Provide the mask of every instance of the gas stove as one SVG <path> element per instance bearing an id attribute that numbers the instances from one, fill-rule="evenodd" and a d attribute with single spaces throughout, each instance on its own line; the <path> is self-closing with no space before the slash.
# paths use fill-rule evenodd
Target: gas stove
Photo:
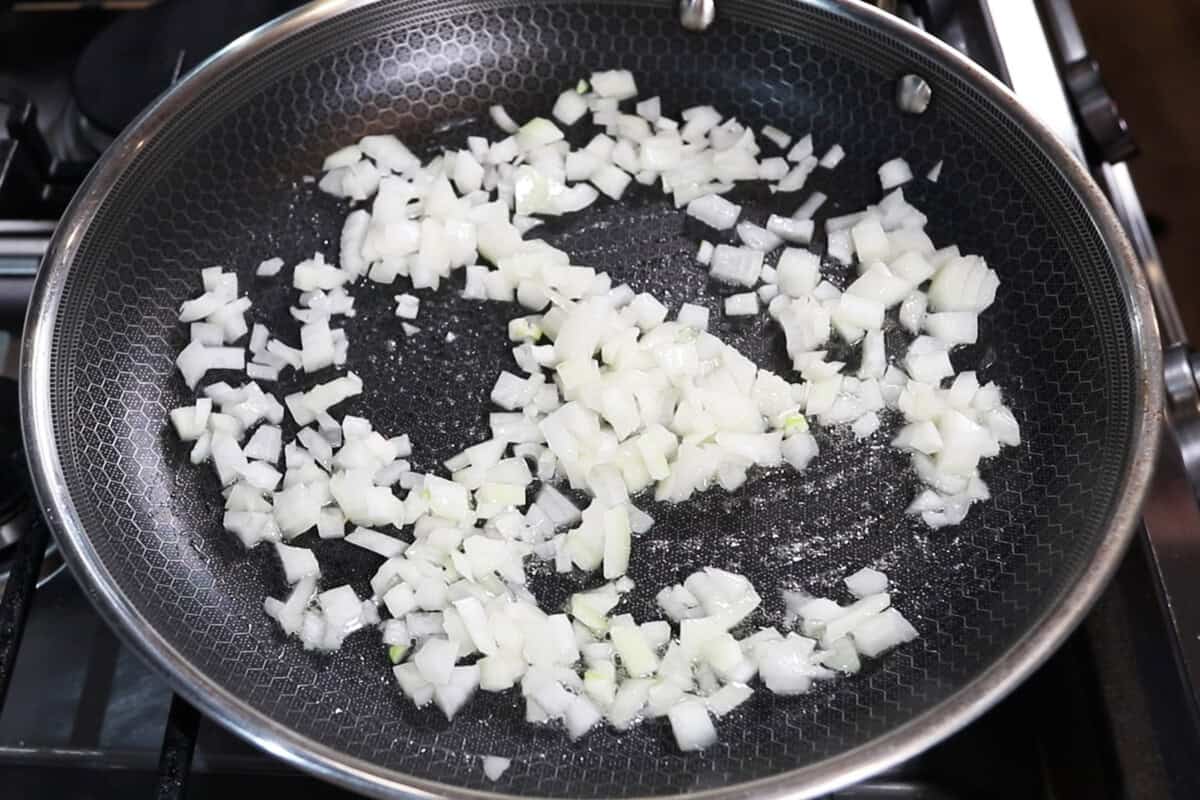
<path id="1" fill-rule="evenodd" d="M 25 306 L 41 255 L 75 187 L 114 136 L 153 98 L 221 45 L 297 4 L 289 0 L 207 0 L 75 2 L 16 2 L 0 6 L 0 111 L 6 123 L 0 134 L 0 590 L 0 782 L 5 797 L 214 797 L 227 792 L 290 792 L 305 797 L 346 797 L 346 792 L 307 777 L 201 717 L 120 644 L 61 563 L 30 501 L 19 433 L 14 376 Z M 1200 459 L 1189 432 L 1195 389 L 1186 342 L 1125 162 L 1136 150 L 1075 27 L 1068 0 L 925 0 L 909 3 L 877 2 L 961 50 L 1010 86 L 1089 165 L 1114 202 L 1153 286 L 1165 339 L 1189 371 L 1173 390 L 1181 447 L 1166 445 L 1143 527 L 1114 581 L 1079 631 L 1022 687 L 959 734 L 895 769 L 835 795 L 839 798 L 1200 798 L 1200 721 L 1196 700 L 1200 677 L 1188 671 L 1200 662 L 1195 632 L 1200 631 L 1200 603 L 1187 603 L 1190 580 L 1180 570 L 1200 529 L 1194 486 L 1186 477 L 1190 457 Z"/>

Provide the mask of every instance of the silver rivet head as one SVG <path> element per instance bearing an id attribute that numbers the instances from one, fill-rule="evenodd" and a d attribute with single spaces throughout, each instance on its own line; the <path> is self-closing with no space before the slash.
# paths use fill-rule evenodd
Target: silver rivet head
<path id="1" fill-rule="evenodd" d="M 912 114 L 922 114 L 927 110 L 932 98 L 932 89 L 924 79 L 914 74 L 906 74 L 898 81 L 896 94 L 897 104 L 902 111 Z"/>
<path id="2" fill-rule="evenodd" d="M 684 28 L 693 31 L 702 31 L 707 29 L 713 22 L 715 15 L 715 0 L 680 0 L 679 9 L 681 23 Z"/>

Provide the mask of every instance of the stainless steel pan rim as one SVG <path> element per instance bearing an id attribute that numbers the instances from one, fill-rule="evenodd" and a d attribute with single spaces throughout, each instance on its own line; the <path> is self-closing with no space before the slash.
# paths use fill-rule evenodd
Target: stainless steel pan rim
<path id="1" fill-rule="evenodd" d="M 66 554 L 74 574 L 101 613 L 133 650 L 160 672 L 175 689 L 214 720 L 277 757 L 319 777 L 372 796 L 493 798 L 503 796 L 406 776 L 348 756 L 291 731 L 212 682 L 163 639 L 120 592 L 92 546 L 71 501 L 56 447 L 50 412 L 49 362 L 52 333 L 66 275 L 81 237 L 119 175 L 177 107 L 200 93 L 213 78 L 250 58 L 262 48 L 373 0 L 321 0 L 241 37 L 209 59 L 151 107 L 117 139 L 75 197 L 49 247 L 35 287 L 22 345 L 21 400 L 26 448 L 41 509 Z M 1116 510 L 1103 543 L 1060 604 L 976 679 L 919 717 L 862 746 L 816 764 L 755 781 L 693 793 L 697 797 L 814 797 L 850 785 L 911 757 L 957 731 L 982 714 L 1035 670 L 1075 628 L 1112 576 L 1135 529 L 1159 443 L 1162 404 L 1161 349 L 1148 289 L 1131 249 L 1109 205 L 1084 168 L 1055 137 L 997 80 L 941 42 L 881 11 L 855 0 L 804 0 L 810 4 L 871 25 L 963 74 L 1021 125 L 1073 186 L 1119 268 L 1131 316 L 1129 324 L 1141 372 L 1141 390 L 1135 406 L 1134 439 Z"/>

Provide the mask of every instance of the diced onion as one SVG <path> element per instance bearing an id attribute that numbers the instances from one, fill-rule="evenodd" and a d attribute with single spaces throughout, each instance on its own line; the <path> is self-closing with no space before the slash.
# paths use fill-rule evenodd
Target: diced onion
<path id="1" fill-rule="evenodd" d="M 716 742 L 717 734 L 703 702 L 696 700 L 690 700 L 674 705 L 668 714 L 677 746 L 684 752 L 700 750 Z"/>
<path id="2" fill-rule="evenodd" d="M 908 182 L 914 177 L 907 162 L 901 158 L 897 158 L 883 164 L 878 171 L 881 187 L 886 191 Z"/>
<path id="3" fill-rule="evenodd" d="M 503 106 L 497 105 L 493 105 L 489 110 L 490 115 L 495 124 L 504 132 L 512 134 L 517 132 L 519 127 L 511 118 Z"/>
<path id="4" fill-rule="evenodd" d="M 726 316 L 750 316 L 757 315 L 758 311 L 758 297 L 756 293 L 752 292 L 738 294 L 727 297 L 724 302 L 724 311 Z"/>
<path id="5" fill-rule="evenodd" d="M 766 253 L 773 251 L 783 244 L 783 237 L 769 230 L 744 220 L 736 226 L 737 233 L 742 242 L 748 247 Z"/>
<path id="6" fill-rule="evenodd" d="M 724 283 L 747 286 L 753 286 L 757 281 L 763 265 L 763 253 L 749 248 L 731 246 L 722 244 L 716 246 L 711 260 L 709 273 L 715 279 Z"/>
<path id="7" fill-rule="evenodd" d="M 716 194 L 708 194 L 691 201 L 687 206 L 687 214 L 718 230 L 726 230 L 733 227 L 741 212 L 741 208 Z"/>
<path id="8" fill-rule="evenodd" d="M 772 193 L 799 192 L 818 166 L 833 169 L 845 154 L 836 144 L 817 160 L 811 134 L 798 139 L 769 125 L 761 129 L 774 154 L 764 159 L 753 129 L 707 105 L 666 117 L 660 97 L 639 101 L 632 73 L 612 69 L 558 95 L 549 116 L 566 126 L 588 117 L 606 130 L 576 150 L 551 119 L 535 116 L 519 127 L 500 105 L 489 114 L 508 135 L 493 143 L 479 135 L 424 162 L 393 135 L 370 135 L 328 157 L 318 189 L 357 204 L 344 216 L 336 264 L 317 253 L 292 268 L 300 347 L 291 347 L 245 316 L 252 307 L 232 271 L 210 266 L 201 271 L 202 294 L 182 304 L 178 318 L 190 328 L 176 365 L 193 389 L 213 370 L 243 370 L 252 378 L 275 382 L 286 367 L 316 374 L 348 363 L 357 287 L 408 281 L 413 293 L 395 294 L 395 329 L 415 337 L 419 289 L 433 290 L 465 267 L 463 298 L 521 304 L 507 329 L 517 370 L 497 369 L 488 438 L 445 460 L 444 471 L 416 472 L 408 436 L 386 436 L 363 417 L 330 413 L 365 389 L 355 373 L 327 376 L 279 401 L 255 382 L 206 384 L 198 401 L 170 411 L 170 424 L 194 463 L 210 461 L 224 490 L 223 526 L 247 548 L 273 542 L 291 593 L 264 601 L 265 612 L 308 649 L 335 650 L 355 630 L 379 629 L 401 694 L 452 719 L 476 692 L 521 688 L 529 721 L 560 725 L 575 739 L 604 722 L 619 730 L 665 716 L 682 751 L 700 750 L 717 740 L 713 721 L 743 704 L 759 684 L 778 694 L 798 694 L 918 636 L 915 628 L 891 604 L 886 575 L 867 567 L 845 578 L 852 605 L 795 593 L 784 598 L 797 633 L 765 628 L 736 639 L 763 599 L 745 577 L 710 566 L 655 594 L 666 619 L 636 620 L 620 608 L 640 535 L 655 521 L 633 504 L 644 491 L 660 502 L 680 502 L 715 486 L 734 492 L 765 466 L 805 470 L 820 453 L 812 426 L 846 426 L 858 439 L 877 435 L 885 408 L 903 417 L 890 443 L 909 460 L 922 488 L 906 509 L 932 528 L 958 524 L 989 492 L 979 465 L 1020 440 L 1019 425 L 997 386 L 954 368 L 954 348 L 978 340 L 981 313 L 993 303 L 1000 279 L 981 257 L 932 243 L 925 215 L 896 188 L 913 177 L 899 158 L 878 169 L 885 195 L 874 205 L 825 220 L 828 258 L 854 268 L 851 278 L 823 279 L 821 254 L 809 250 L 825 195 L 814 191 L 790 216 L 770 214 L 764 227 L 740 218 L 742 208 L 724 197 L 740 181 L 770 181 Z M 672 320 L 668 304 L 590 267 L 572 265 L 570 254 L 527 235 L 547 217 L 573 214 L 605 196 L 619 201 L 635 178 L 716 231 L 736 229 L 743 246 L 704 241 L 695 255 L 715 281 L 745 288 L 722 301 L 726 316 L 757 315 L 761 302 L 780 327 L 795 377 L 768 372 L 708 331 L 709 308 L 684 302 Z M 572 595 L 564 612 L 547 613 L 527 586 L 529 557 L 561 572 L 594 572 L 606 582 Z M 367 599 L 346 584 L 319 591 L 317 553 L 357 547 L 377 556 Z M 510 762 L 489 755 L 484 772 L 496 781 Z M 261 277 L 279 274 L 283 260 L 272 257 L 254 269 Z M 294 439 L 283 441 L 285 407 L 299 428 Z M 322 543 L 316 551 L 296 544 L 314 527 Z M 895 305 L 907 344 L 884 321 Z M 456 337 L 440 330 L 424 346 L 443 347 Z M 789 245 L 770 265 L 763 255 Z M 858 359 L 842 354 L 861 342 Z"/>
<path id="9" fill-rule="evenodd" d="M 485 756 L 483 759 L 483 769 L 486 776 L 493 782 L 498 781 L 505 771 L 510 767 L 511 763 L 510 759 L 497 756 Z"/>
<path id="10" fill-rule="evenodd" d="M 256 275 L 263 277 L 269 277 L 278 274 L 284 264 L 283 259 L 277 257 L 273 257 L 260 263 L 256 270 Z"/>
<path id="11" fill-rule="evenodd" d="M 573 89 L 568 89 L 560 94 L 552 110 L 552 115 L 565 125 L 573 125 L 587 113 L 588 109 L 587 102 L 582 95 Z"/>
<path id="12" fill-rule="evenodd" d="M 843 159 L 845 154 L 843 149 L 840 145 L 835 144 L 822 156 L 819 162 L 820 166 L 827 169 L 832 169 L 839 165 Z"/>

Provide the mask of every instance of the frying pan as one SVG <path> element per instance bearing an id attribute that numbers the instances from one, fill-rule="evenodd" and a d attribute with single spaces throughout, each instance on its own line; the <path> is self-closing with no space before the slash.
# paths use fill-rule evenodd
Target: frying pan
<path id="1" fill-rule="evenodd" d="M 1041 662 L 1079 620 L 1114 569 L 1133 528 L 1156 446 L 1161 397 L 1159 346 L 1146 290 L 1110 210 L 1081 167 L 1002 87 L 939 43 L 875 10 L 853 2 L 722 1 L 715 24 L 701 35 L 684 31 L 668 2 L 420 1 L 317 3 L 240 39 L 156 102 L 97 165 L 58 229 L 40 273 L 23 343 L 23 418 L 38 495 L 78 580 L 125 639 L 207 714 L 276 755 L 353 789 L 377 795 L 808 796 L 832 790 L 912 755 L 979 715 Z M 928 214 L 932 238 L 985 256 L 1003 280 L 979 344 L 955 353 L 955 363 L 1003 386 L 1025 437 L 984 469 L 992 494 L 960 526 L 932 533 L 902 513 L 916 487 L 907 462 L 885 442 L 854 447 L 836 432 L 822 434 L 822 455 L 806 473 L 765 472 L 733 495 L 714 490 L 679 506 L 648 505 L 658 524 L 635 544 L 633 614 L 654 619 L 653 591 L 706 564 L 746 573 L 766 598 L 762 621 L 779 618 L 778 589 L 792 585 L 839 597 L 839 578 L 866 563 L 884 567 L 897 586 L 895 603 L 922 633 L 920 639 L 866 665 L 862 673 L 790 699 L 762 692 L 719 724 L 721 742 L 698 756 L 677 753 L 663 724 L 648 723 L 624 735 L 599 730 L 572 745 L 560 731 L 526 725 L 515 694 L 479 694 L 452 723 L 401 698 L 375 635 L 357 633 L 337 655 L 312 654 L 282 637 L 260 608 L 264 596 L 284 592 L 282 575 L 268 547 L 245 553 L 220 527 L 219 486 L 167 432 L 166 411 L 192 399 L 171 365 L 187 334 L 175 319 L 180 302 L 198 291 L 198 268 L 219 263 L 236 269 L 255 300 L 254 318 L 293 340 L 286 281 L 253 280 L 253 265 L 274 254 L 292 263 L 319 250 L 332 258 L 346 207 L 305 183 L 327 152 L 369 133 L 393 131 L 418 148 L 461 146 L 468 134 L 493 135 L 485 110 L 499 101 L 519 119 L 545 112 L 558 92 L 596 68 L 633 69 L 644 96 L 661 95 L 668 112 L 708 102 L 750 124 L 813 132 L 819 150 L 840 142 L 850 157 L 812 184 L 832 197 L 818 220 L 879 200 L 876 165 L 901 154 L 921 172 L 943 161 L 941 181 L 911 183 L 906 196 Z M 406 340 L 391 313 L 390 287 L 356 289 L 358 316 L 349 322 L 350 363 L 367 387 L 344 411 L 368 416 L 387 434 L 411 433 L 417 469 L 426 470 L 484 434 L 487 388 L 509 357 L 502 330 L 512 307 L 468 302 L 446 289 L 422 301 L 421 335 Z M 717 308 L 720 291 L 692 261 L 698 231 L 654 191 L 637 191 L 538 229 L 543 238 L 676 307 L 687 299 Z M 715 330 L 762 364 L 786 372 L 780 332 L 763 321 L 719 321 Z M 349 579 L 363 595 L 377 559 L 337 541 L 313 542 L 330 586 Z M 927 112 L 910 115 L 896 105 L 896 82 L 911 73 L 933 89 Z M 541 576 L 532 588 L 552 608 L 583 583 Z M 496 784 L 483 777 L 479 755 L 512 757 L 513 765 Z M 780 200 L 747 189 L 737 196 L 755 217 Z"/>

